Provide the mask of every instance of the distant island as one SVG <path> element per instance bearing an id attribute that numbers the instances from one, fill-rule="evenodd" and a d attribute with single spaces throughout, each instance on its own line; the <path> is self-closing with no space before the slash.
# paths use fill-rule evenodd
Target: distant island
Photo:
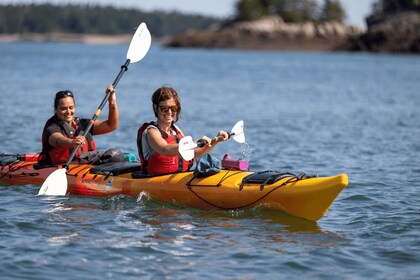
<path id="1" fill-rule="evenodd" d="M 308 10 L 304 15 L 290 16 L 290 11 L 280 4 L 286 1 L 272 1 L 279 3 L 276 7 L 264 5 L 268 1 L 260 0 L 243 0 L 238 2 L 245 4 L 254 3 L 253 9 L 259 8 L 262 12 L 258 15 L 253 17 L 241 16 L 222 26 L 205 30 L 190 30 L 166 40 L 165 45 L 172 47 L 228 48 L 240 49 L 307 51 L 359 51 L 401 53 L 420 53 L 420 0 L 381 0 L 376 3 L 372 15 L 366 18 L 367 30 L 354 26 L 348 26 L 343 23 L 343 11 L 338 1 L 326 0 L 323 9 L 328 16 L 317 18 L 305 17 L 306 14 L 313 14 L 312 10 Z M 307 4 L 311 1 L 300 0 L 301 4 Z M 239 13 L 250 14 L 250 11 L 242 11 Z"/>

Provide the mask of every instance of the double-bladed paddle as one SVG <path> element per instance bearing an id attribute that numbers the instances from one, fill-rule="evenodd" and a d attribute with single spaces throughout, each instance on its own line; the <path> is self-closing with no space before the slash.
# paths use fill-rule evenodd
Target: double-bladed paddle
<path id="1" fill-rule="evenodd" d="M 126 58 L 127 58 L 125 64 L 121 66 L 121 70 L 114 81 L 112 85 L 115 88 L 123 75 L 128 69 L 129 64 L 139 62 L 147 53 L 151 44 L 151 35 L 145 23 L 141 23 L 137 28 L 130 43 Z M 49 175 L 39 190 L 38 195 L 65 195 L 67 192 L 67 178 L 66 173 L 71 162 L 74 158 L 81 145 L 79 143 L 73 150 L 67 162 L 63 165 L 61 169 L 58 169 Z M 84 132 L 83 136 L 86 136 L 91 129 L 95 121 L 99 116 L 111 93 L 107 91 L 105 96 L 97 110 L 95 112 L 87 128 Z"/>
<path id="2" fill-rule="evenodd" d="M 206 144 L 204 140 L 199 140 L 196 142 L 194 142 L 191 136 L 186 136 L 180 140 L 178 150 L 182 157 L 186 160 L 190 160 L 194 158 L 194 149 L 198 147 L 202 147 Z M 243 120 L 236 123 L 229 134 L 228 132 L 228 137 L 233 139 L 239 143 L 245 143 L 245 136 L 243 127 L 244 125 Z M 211 141 L 214 142 L 223 139 L 223 136 L 217 136 Z"/>
<path id="3" fill-rule="evenodd" d="M 39 155 L 35 153 L 31 154 L 14 154 L 0 153 L 0 157 L 14 157 L 18 160 L 23 160 L 27 161 L 31 159 L 36 159 L 38 156 Z"/>

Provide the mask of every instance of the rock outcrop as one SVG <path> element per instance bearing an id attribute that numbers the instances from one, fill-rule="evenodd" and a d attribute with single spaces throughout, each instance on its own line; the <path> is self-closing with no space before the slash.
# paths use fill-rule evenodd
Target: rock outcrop
<path id="1" fill-rule="evenodd" d="M 224 27 L 218 27 L 202 31 L 191 30 L 172 38 L 164 44 L 173 47 L 190 47 L 213 48 L 255 49 L 272 50 L 280 50 L 325 51 L 334 50 L 346 43 L 349 38 L 357 38 L 365 32 L 362 28 L 351 26 L 347 26 L 335 21 L 320 23 L 307 22 L 301 23 L 286 23 L 278 15 L 271 15 L 252 22 L 237 22 Z"/>
<path id="2" fill-rule="evenodd" d="M 273 15 L 251 22 L 236 22 L 223 27 L 217 27 L 202 31 L 191 30 L 170 39 L 165 44 L 172 47 L 226 48 L 239 49 L 278 50 L 307 51 L 358 51 L 404 53 L 420 53 L 420 13 L 412 11 L 383 16 L 371 16 L 367 18 L 368 30 L 353 26 L 348 26 L 338 22 L 315 23 L 311 22 L 297 23 L 285 23 L 280 16 Z"/>
<path id="3" fill-rule="evenodd" d="M 382 52 L 401 53 L 420 53 L 420 13 L 415 11 L 382 16 L 371 16 L 367 18 L 368 29 L 367 32 L 358 37 L 350 39 L 348 43 L 344 48 L 349 50 L 360 51 Z"/>

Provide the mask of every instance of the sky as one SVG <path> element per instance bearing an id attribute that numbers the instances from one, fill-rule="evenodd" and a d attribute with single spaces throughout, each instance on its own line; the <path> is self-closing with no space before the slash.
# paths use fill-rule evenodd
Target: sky
<path id="1" fill-rule="evenodd" d="M 177 11 L 185 13 L 195 13 L 225 18 L 233 15 L 234 13 L 236 0 L 0 0 L 0 4 L 11 4 L 20 3 L 24 4 L 31 3 L 56 3 L 64 4 L 68 3 L 75 4 L 105 4 L 122 7 L 138 8 L 147 11 L 159 10 L 170 11 Z M 365 27 L 365 22 L 364 18 L 371 13 L 373 3 L 379 0 L 340 0 L 340 2 L 346 11 L 347 16 L 346 23 L 352 25 L 356 25 Z M 323 0 L 317 0 L 318 2 L 323 3 Z"/>

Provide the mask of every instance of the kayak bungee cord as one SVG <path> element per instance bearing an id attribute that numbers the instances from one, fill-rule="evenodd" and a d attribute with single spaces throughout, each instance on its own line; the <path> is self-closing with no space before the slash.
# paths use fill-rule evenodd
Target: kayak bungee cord
<path id="1" fill-rule="evenodd" d="M 0 170 L 1 171 L 7 166 L 8 167 L 8 171 L 4 173 L 4 172 L 0 172 L 0 178 L 3 178 L 7 176 L 10 172 L 14 172 L 18 170 L 32 164 L 29 164 L 13 167 L 16 164 L 21 161 L 26 161 L 37 160 L 39 154 L 35 153 L 36 154 L 12 154 L 2 153 L 1 152 L 0 157 L 6 157 L 6 160 L 2 160 L 1 159 L 1 164 L 2 166 Z M 28 177 L 38 176 L 40 174 L 35 172 L 31 173 L 26 173 L 24 172 L 18 175 L 9 175 L 9 178 L 12 178 L 25 177 L 29 175 Z M 8 156 L 10 160 L 7 160 Z"/>
<path id="2" fill-rule="evenodd" d="M 276 190 L 288 184 L 309 178 L 311 178 L 311 176 L 306 176 L 306 173 L 302 173 L 297 176 L 291 173 L 283 173 L 283 175 L 287 175 L 291 177 L 280 185 L 274 188 L 262 196 L 258 198 L 254 201 L 244 205 L 236 207 L 224 207 L 220 206 L 208 201 L 204 198 L 202 197 L 193 190 L 192 187 L 201 187 L 205 186 L 210 187 L 219 187 L 224 180 L 229 177 L 233 175 L 228 176 L 224 179 L 219 181 L 220 182 L 216 185 L 193 185 L 189 184 L 195 177 L 187 183 L 188 187 L 189 190 L 198 198 L 202 201 L 216 208 L 224 210 L 230 210 L 246 208 L 252 205 L 256 204 L 263 199 Z M 264 183 L 260 185 L 260 190 L 263 191 L 263 185 L 267 183 L 270 180 L 266 179 Z M 243 187 L 243 183 L 239 187 L 239 191 L 241 191 Z M 283 177 L 279 179 L 283 179 L 288 177 Z"/>
<path id="3" fill-rule="evenodd" d="M 19 160 L 17 160 L 9 164 L 5 165 L 6 166 L 8 167 L 8 171 L 6 172 L 1 172 L 0 170 L 0 178 L 3 178 L 7 176 L 10 178 L 32 177 L 39 176 L 39 173 L 35 172 L 32 172 L 28 173 L 22 172 L 21 174 L 9 175 L 10 172 L 14 172 L 27 166 L 32 165 L 32 163 L 30 164 L 22 165 L 14 167 L 15 164 L 21 161 Z M 4 168 L 0 169 L 3 170 L 3 169 Z"/>
<path id="4" fill-rule="evenodd" d="M 202 201 L 216 208 L 218 208 L 224 210 L 232 210 L 246 208 L 254 204 L 259 203 L 257 202 L 263 199 L 276 190 L 290 183 L 295 182 L 301 180 L 296 177 L 291 177 L 290 179 L 278 186 L 274 188 L 261 197 L 252 202 L 241 206 L 235 207 L 224 207 L 216 205 L 206 200 L 199 195 L 190 188 L 189 189 L 194 195 Z"/>

